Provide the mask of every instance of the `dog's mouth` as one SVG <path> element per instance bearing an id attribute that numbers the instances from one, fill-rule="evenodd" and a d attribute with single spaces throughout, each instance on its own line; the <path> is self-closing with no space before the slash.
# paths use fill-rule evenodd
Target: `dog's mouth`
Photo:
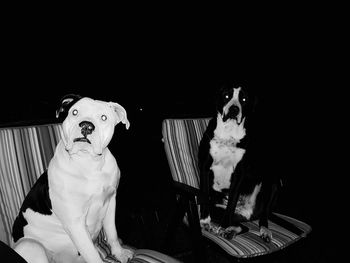
<path id="1" fill-rule="evenodd" d="M 236 121 L 237 125 L 241 125 L 241 123 L 242 123 L 244 118 L 241 118 L 240 122 L 236 117 Z"/>
<path id="2" fill-rule="evenodd" d="M 91 144 L 91 142 L 88 138 L 84 137 L 79 137 L 77 138 L 76 138 L 72 141 L 75 142 L 85 142 Z"/>
<path id="3" fill-rule="evenodd" d="M 223 122 L 225 122 L 229 120 L 233 120 L 236 121 L 236 124 L 239 125 L 241 124 L 244 118 L 243 117 L 239 118 L 238 118 L 237 114 L 236 116 L 233 116 L 229 114 L 225 115 L 224 115 L 222 119 L 223 119 Z"/>

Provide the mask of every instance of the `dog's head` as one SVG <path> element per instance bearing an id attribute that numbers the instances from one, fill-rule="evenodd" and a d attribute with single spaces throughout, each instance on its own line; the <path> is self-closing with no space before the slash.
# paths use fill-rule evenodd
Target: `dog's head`
<path id="1" fill-rule="evenodd" d="M 217 103 L 217 113 L 218 111 L 217 120 L 217 127 L 218 136 L 224 138 L 230 138 L 236 140 L 240 140 L 245 136 L 246 132 L 247 120 L 254 110 L 254 108 L 256 101 L 255 97 L 248 93 L 247 89 L 242 85 L 234 85 L 231 83 L 226 83 L 221 86 Z"/>
<path id="2" fill-rule="evenodd" d="M 234 120 L 239 126 L 245 119 L 245 118 L 253 112 L 255 102 L 255 98 L 250 93 L 249 95 L 247 90 L 244 86 L 238 85 L 237 86 L 230 84 L 224 84 L 221 89 L 219 95 L 217 106 L 218 111 L 221 115 L 224 122 L 228 120 Z"/>
<path id="3" fill-rule="evenodd" d="M 129 128 L 130 124 L 127 118 L 126 110 L 120 105 L 114 102 L 106 102 L 76 95 L 69 94 L 62 98 L 60 107 L 56 112 L 56 118 L 60 117 L 63 113 L 67 114 L 63 122 L 63 140 L 66 149 L 70 154 L 74 154 L 80 151 L 87 152 L 93 155 L 101 155 L 103 151 L 109 143 L 113 135 L 115 126 L 120 122 L 124 123 L 127 129 Z"/>

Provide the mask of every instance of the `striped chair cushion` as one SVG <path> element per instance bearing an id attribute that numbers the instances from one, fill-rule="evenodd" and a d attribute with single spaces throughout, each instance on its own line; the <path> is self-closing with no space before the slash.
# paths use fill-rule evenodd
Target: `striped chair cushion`
<path id="1" fill-rule="evenodd" d="M 276 215 L 295 225 L 298 229 L 302 230 L 302 234 L 298 235 L 277 224 L 270 220 L 269 221 L 269 228 L 272 232 L 272 239 L 270 243 L 267 243 L 262 240 L 259 234 L 259 227 L 258 220 L 242 223 L 249 228 L 248 232 L 241 234 L 230 240 L 224 238 L 211 232 L 202 229 L 202 234 L 225 250 L 230 255 L 239 258 L 248 258 L 268 254 L 284 248 L 294 243 L 308 234 L 311 230 L 310 226 L 296 219 L 277 213 L 273 213 Z"/>
<path id="2" fill-rule="evenodd" d="M 172 176 L 174 181 L 195 187 L 199 189 L 199 171 L 197 163 L 198 146 L 209 122 L 210 118 L 203 118 L 199 119 L 165 119 L 162 125 L 162 129 L 164 145 Z M 293 233 L 281 226 L 269 220 L 269 227 L 272 231 L 273 237 L 271 243 L 267 244 L 259 237 L 259 229 L 257 221 L 243 223 L 249 228 L 249 232 L 239 235 L 233 239 L 229 240 L 202 229 L 202 235 L 217 244 L 229 254 L 235 257 L 244 258 L 257 256 L 267 254 L 282 249 L 304 237 L 311 231 L 311 227 L 307 224 L 296 219 L 281 214 L 275 213 L 275 215 L 287 221 L 301 230 L 302 233 L 298 235 Z"/>
<path id="3" fill-rule="evenodd" d="M 128 262 L 133 263 L 179 263 L 179 261 L 162 253 L 153 250 L 145 249 L 135 249 L 125 246 L 129 249 L 133 250 L 134 252 L 134 257 Z M 118 262 L 120 262 L 115 259 L 115 257 L 111 255 L 110 248 L 106 240 L 105 232 L 102 229 L 101 232 L 99 236 L 95 242 L 95 244 L 99 252 L 101 257 L 104 261 L 105 262 L 111 263 Z"/>
<path id="4" fill-rule="evenodd" d="M 17 215 L 21 205 L 26 195 L 39 176 L 46 170 L 53 155 L 56 147 L 63 134 L 62 128 L 62 124 L 49 124 L 45 125 L 31 126 L 11 128 L 1 128 L 0 133 L 0 223 L 5 232 L 4 242 L 13 247 L 13 242 L 11 233 L 13 223 Z M 131 262 L 177 262 L 176 260 L 158 252 L 150 250 L 135 250 L 135 256 Z M 105 262 L 118 262 L 111 254 L 110 248 L 106 241 L 105 235 L 103 229 L 95 242 L 97 248 Z"/>
<path id="5" fill-rule="evenodd" d="M 4 128 L 0 129 L 0 194 L 0 213 L 4 226 L 6 237 L 5 241 L 8 245 L 12 245 L 12 238 L 11 233 L 12 229 L 12 225 L 23 201 L 30 189 L 39 176 L 46 170 L 55 150 L 55 148 L 62 135 L 62 129 L 60 124 L 51 124 L 49 125 L 32 126 L 12 128 Z"/>

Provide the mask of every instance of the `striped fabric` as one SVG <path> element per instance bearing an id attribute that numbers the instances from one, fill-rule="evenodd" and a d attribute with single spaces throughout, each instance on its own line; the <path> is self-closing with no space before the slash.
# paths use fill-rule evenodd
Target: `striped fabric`
<path id="1" fill-rule="evenodd" d="M 249 232 L 241 234 L 230 240 L 224 238 L 202 229 L 202 235 L 217 244 L 226 251 L 229 255 L 240 258 L 245 258 L 258 256 L 268 254 L 284 248 L 294 243 L 305 236 L 311 231 L 311 227 L 303 222 L 287 216 L 275 212 L 274 214 L 284 219 L 293 224 L 303 231 L 302 235 L 297 235 L 277 224 L 269 220 L 269 228 L 272 232 L 272 239 L 270 243 L 267 243 L 262 240 L 259 235 L 259 229 L 258 220 L 242 223 L 249 228 Z"/>
<path id="2" fill-rule="evenodd" d="M 153 263 L 163 262 L 170 263 L 180 263 L 180 261 L 161 253 L 147 249 L 139 249 L 135 251 L 135 255 L 133 259 L 129 262 L 134 263 L 146 263 L 148 262 Z"/>
<path id="3" fill-rule="evenodd" d="M 199 189 L 199 172 L 197 164 L 198 160 L 197 156 L 199 143 L 207 126 L 210 119 L 206 118 L 200 119 L 165 119 L 162 124 L 162 129 L 164 145 L 170 168 L 172 175 L 174 181 L 186 184 Z M 239 258 L 244 258 L 253 257 L 270 253 L 284 248 L 304 237 L 311 231 L 311 227 L 305 223 L 290 217 L 276 213 L 275 212 L 274 214 L 300 229 L 302 233 L 297 235 L 289 231 L 285 228 L 269 220 L 269 226 L 273 236 L 272 240 L 269 244 L 263 241 L 259 235 L 259 230 L 258 221 L 242 223 L 249 228 L 249 231 L 237 236 L 230 241 L 220 236 L 202 229 L 202 235 L 218 245 L 230 255 Z"/>
<path id="4" fill-rule="evenodd" d="M 168 119 L 163 122 L 162 127 L 165 150 L 169 161 L 170 168 L 172 172 L 173 179 L 178 182 L 197 188 L 199 188 L 199 172 L 197 168 L 198 156 L 198 147 L 203 134 L 205 131 L 210 119 L 206 118 L 207 119 Z"/>
<path id="5" fill-rule="evenodd" d="M 0 131 L 0 222 L 0 229 L 4 229 L 5 235 L 1 239 L 11 247 L 13 244 L 11 233 L 14 220 L 26 195 L 36 180 L 47 168 L 50 161 L 54 154 L 55 148 L 63 134 L 62 128 L 61 124 L 46 124 L 48 125 L 27 126 L 12 128 L 1 128 Z M 130 262 L 177 262 L 176 260 L 158 252 L 150 250 L 135 250 L 135 256 Z M 106 241 L 105 234 L 103 230 L 95 241 L 95 244 L 101 256 L 105 262 L 113 263 L 118 262 L 111 254 L 110 248 Z"/>
<path id="6" fill-rule="evenodd" d="M 20 207 L 26 195 L 29 191 L 31 187 L 37 179 L 44 171 L 48 166 L 50 160 L 54 153 L 56 146 L 62 135 L 62 129 L 60 124 L 45 125 L 13 128 L 4 128 L 0 129 L 0 201 L 1 205 L 0 210 L 0 215 L 3 223 L 6 236 L 6 240 L 3 241 L 12 246 L 12 236 L 11 238 L 12 225 L 18 213 Z"/>
<path id="7" fill-rule="evenodd" d="M 134 257 L 128 262 L 133 263 L 180 263 L 177 260 L 162 253 L 153 250 L 145 249 L 135 249 L 125 246 L 129 249 L 134 251 Z M 120 262 L 113 257 L 110 252 L 110 247 L 107 242 L 106 240 L 106 236 L 104 230 L 102 229 L 99 236 L 98 237 L 95 241 L 95 244 L 98 250 L 100 255 L 104 260 L 104 262 L 112 263 L 116 262 Z"/>

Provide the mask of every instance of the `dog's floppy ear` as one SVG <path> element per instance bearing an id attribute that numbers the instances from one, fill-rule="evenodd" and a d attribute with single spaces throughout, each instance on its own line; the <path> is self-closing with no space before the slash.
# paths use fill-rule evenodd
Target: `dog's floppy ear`
<path id="1" fill-rule="evenodd" d="M 117 123 L 121 121 L 126 127 L 126 129 L 129 129 L 130 125 L 130 124 L 127 118 L 127 114 L 125 109 L 119 104 L 114 102 L 109 102 L 109 106 L 113 109 L 116 114 L 117 118 Z"/>
<path id="2" fill-rule="evenodd" d="M 69 108 L 79 100 L 83 97 L 82 96 L 74 94 L 67 94 L 61 99 L 59 107 L 56 111 L 56 118 L 59 118 L 60 116 L 60 114 L 68 112 Z"/>

